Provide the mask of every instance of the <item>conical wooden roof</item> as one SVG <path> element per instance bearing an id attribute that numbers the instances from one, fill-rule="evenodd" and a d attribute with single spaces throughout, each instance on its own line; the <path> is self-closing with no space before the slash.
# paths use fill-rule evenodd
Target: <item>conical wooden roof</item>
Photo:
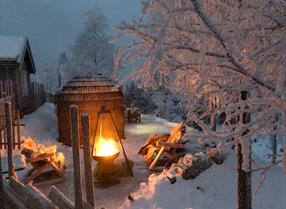
<path id="1" fill-rule="evenodd" d="M 56 102 L 65 101 L 88 101 L 107 100 L 111 100 L 122 99 L 122 93 L 121 88 L 119 88 L 115 87 L 115 82 L 106 78 L 102 76 L 94 76 L 90 77 L 75 77 L 65 85 L 64 86 L 56 95 Z"/>

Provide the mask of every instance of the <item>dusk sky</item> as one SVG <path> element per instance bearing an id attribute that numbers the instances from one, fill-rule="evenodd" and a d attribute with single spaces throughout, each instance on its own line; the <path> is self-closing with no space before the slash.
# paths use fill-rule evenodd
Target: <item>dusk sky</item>
<path id="1" fill-rule="evenodd" d="M 128 21 L 139 18 L 140 12 L 140 0 L 58 0 L 0 0 L 0 34 L 3 35 L 28 36 L 31 44 L 34 57 L 38 67 L 48 63 L 54 65 L 56 64 L 58 55 L 63 51 L 69 49 L 73 42 L 76 34 L 80 31 L 85 16 L 85 12 L 96 5 L 98 3 L 109 20 L 109 24 L 110 32 L 113 32 L 112 27 L 123 21 Z"/>

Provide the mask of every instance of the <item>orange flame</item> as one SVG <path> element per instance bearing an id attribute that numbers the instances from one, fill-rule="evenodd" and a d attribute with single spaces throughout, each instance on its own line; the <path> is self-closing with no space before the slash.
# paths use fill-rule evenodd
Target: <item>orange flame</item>
<path id="1" fill-rule="evenodd" d="M 111 156 L 119 152 L 119 150 L 116 142 L 112 139 L 105 139 L 104 137 L 100 136 L 98 140 L 97 138 L 95 149 L 95 156 Z"/>

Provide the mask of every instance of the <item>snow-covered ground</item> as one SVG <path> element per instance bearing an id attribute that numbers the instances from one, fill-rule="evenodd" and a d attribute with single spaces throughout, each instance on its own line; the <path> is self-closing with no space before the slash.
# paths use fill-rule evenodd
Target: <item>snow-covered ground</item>
<path id="1" fill-rule="evenodd" d="M 235 160 L 235 152 L 231 149 L 225 163 L 220 166 L 213 166 L 195 179 L 187 181 L 178 176 L 176 184 L 172 184 L 161 174 L 157 175 L 153 174 L 149 177 L 150 173 L 148 170 L 143 157 L 137 154 L 139 147 L 143 144 L 150 134 L 157 134 L 169 132 L 176 124 L 148 115 L 143 115 L 141 124 L 126 124 L 126 140 L 123 142 L 129 158 L 135 162 L 134 173 L 134 178 L 128 177 L 120 179 L 121 183 L 104 189 L 100 188 L 95 188 L 95 195 L 96 205 L 98 208 L 103 207 L 106 209 L 124 208 L 143 209 L 183 209 L 187 208 L 192 209 L 232 209 L 236 208 L 236 181 Z M 57 142 L 57 123 L 53 104 L 46 104 L 33 113 L 22 118 L 25 125 L 22 129 L 22 135 L 31 137 L 44 145 L 58 144 L 58 151 L 63 152 L 66 157 L 66 171 L 67 181 L 56 185 L 66 196 L 73 200 L 73 174 L 71 148 L 63 145 Z M 267 173 L 267 177 L 261 189 L 253 196 L 253 209 L 282 209 L 286 208 L 286 176 L 281 167 L 275 166 Z M 254 145 L 255 156 L 262 158 L 265 152 L 269 152 L 269 146 L 260 141 L 257 145 Z M 260 179 L 260 175 L 257 171 L 253 176 L 253 192 Z M 136 201 L 132 202 L 126 198 L 130 193 Z M 265 165 L 266 161 L 260 159 L 256 159 L 261 165 Z M 41 188 L 42 191 L 46 193 L 49 188 Z"/>

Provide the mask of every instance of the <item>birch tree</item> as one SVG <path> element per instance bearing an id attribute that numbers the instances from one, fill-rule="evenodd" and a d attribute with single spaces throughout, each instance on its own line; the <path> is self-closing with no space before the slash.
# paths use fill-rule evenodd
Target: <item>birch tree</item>
<path id="1" fill-rule="evenodd" d="M 206 0 L 202 1 L 196 0 L 143 0 L 141 20 L 130 23 L 123 23 L 117 27 L 123 31 L 118 38 L 127 38 L 132 40 L 130 44 L 117 50 L 115 58 L 115 65 L 118 70 L 127 66 L 132 66 L 133 70 L 122 82 L 131 78 L 140 80 L 142 87 L 155 87 L 162 85 L 184 94 L 184 98 L 188 104 L 189 118 L 193 120 L 202 128 L 202 132 L 192 133 L 192 137 L 216 139 L 221 145 L 226 146 L 226 140 L 240 145 L 243 161 L 242 170 L 250 173 L 250 144 L 253 137 L 277 135 L 285 135 L 286 115 L 286 87 L 285 83 L 286 77 L 286 16 L 286 6 L 283 0 L 248 0 L 244 1 L 230 0 Z M 199 102 L 202 97 L 207 98 L 210 104 L 217 103 L 211 106 L 202 114 L 197 114 L 195 104 Z M 226 115 L 219 129 L 214 127 L 215 119 L 220 114 Z M 207 116 L 211 117 L 211 124 L 206 124 L 203 119 Z M 249 96 L 243 100 L 240 93 L 247 92 Z M 245 120 L 243 115 L 251 113 L 251 118 Z M 244 208 L 251 208 L 251 199 L 250 204 Z M 160 78 L 158 83 L 158 74 Z"/>
<path id="2" fill-rule="evenodd" d="M 74 70 L 73 75 L 95 75 L 100 73 L 109 78 L 113 71 L 113 61 L 114 47 L 109 41 L 109 37 L 107 34 L 108 24 L 108 20 L 101 10 L 101 8 L 97 5 L 96 7 L 90 10 L 86 14 L 86 19 L 83 25 L 82 29 L 77 36 L 71 51 L 72 53 L 72 61 L 74 66 Z"/>

